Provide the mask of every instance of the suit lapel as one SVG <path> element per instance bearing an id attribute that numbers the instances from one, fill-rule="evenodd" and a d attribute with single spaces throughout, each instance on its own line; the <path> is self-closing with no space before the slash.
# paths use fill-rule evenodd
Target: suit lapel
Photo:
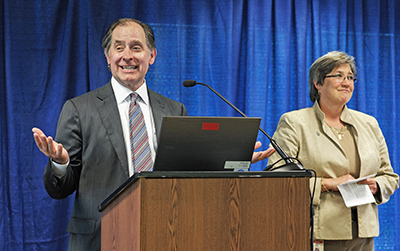
<path id="1" fill-rule="evenodd" d="M 100 115 L 101 120 L 105 127 L 112 144 L 119 159 L 123 168 L 124 173 L 129 177 L 129 173 L 127 160 L 127 156 L 125 147 L 125 143 L 123 135 L 121 122 L 117 105 L 115 97 L 112 89 L 111 82 L 99 89 L 96 106 Z"/>
<path id="2" fill-rule="evenodd" d="M 148 93 L 150 102 L 150 106 L 153 114 L 153 118 L 155 125 L 157 139 L 159 139 L 161 128 L 163 118 L 165 115 L 165 106 L 158 98 L 154 91 L 153 91 L 148 88 Z"/>

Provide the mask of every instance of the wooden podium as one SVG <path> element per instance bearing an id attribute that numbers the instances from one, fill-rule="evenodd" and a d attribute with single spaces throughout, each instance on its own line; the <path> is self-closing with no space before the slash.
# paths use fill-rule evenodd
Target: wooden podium
<path id="1" fill-rule="evenodd" d="M 101 213 L 101 245 L 103 250 L 215 250 L 219 251 L 232 250 L 310 250 L 310 204 L 309 181 L 311 174 L 305 171 L 296 171 L 292 172 L 149 172 L 136 174 L 125 183 L 99 206 Z"/>

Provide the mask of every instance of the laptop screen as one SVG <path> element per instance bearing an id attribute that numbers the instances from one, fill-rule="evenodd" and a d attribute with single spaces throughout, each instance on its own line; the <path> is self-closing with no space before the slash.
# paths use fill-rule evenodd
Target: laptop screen
<path id="1" fill-rule="evenodd" d="M 223 171 L 245 169 L 249 167 L 257 136 L 261 118 L 237 117 L 205 117 L 183 116 L 166 116 L 163 120 L 153 171 Z"/>

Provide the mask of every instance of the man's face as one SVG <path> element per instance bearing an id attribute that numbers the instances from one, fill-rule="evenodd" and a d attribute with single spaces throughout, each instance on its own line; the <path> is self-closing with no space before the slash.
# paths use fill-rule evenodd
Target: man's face
<path id="1" fill-rule="evenodd" d="M 132 22 L 126 23 L 128 24 L 117 26 L 113 31 L 110 49 L 108 54 L 105 52 L 108 64 L 110 65 L 112 74 L 119 83 L 133 91 L 137 90 L 144 82 L 145 76 L 148 70 L 149 66 L 153 64 L 157 53 L 156 48 L 151 52 L 147 45 L 143 28 L 139 24 Z"/>

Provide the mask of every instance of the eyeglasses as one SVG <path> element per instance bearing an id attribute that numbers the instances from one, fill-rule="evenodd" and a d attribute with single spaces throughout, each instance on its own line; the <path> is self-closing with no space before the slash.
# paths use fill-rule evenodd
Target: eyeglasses
<path id="1" fill-rule="evenodd" d="M 345 80 L 346 79 L 351 82 L 356 82 L 357 80 L 358 79 L 351 75 L 345 76 L 344 76 L 341 74 L 336 74 L 334 75 L 326 75 L 325 78 L 333 78 L 338 81 L 341 82 Z"/>

